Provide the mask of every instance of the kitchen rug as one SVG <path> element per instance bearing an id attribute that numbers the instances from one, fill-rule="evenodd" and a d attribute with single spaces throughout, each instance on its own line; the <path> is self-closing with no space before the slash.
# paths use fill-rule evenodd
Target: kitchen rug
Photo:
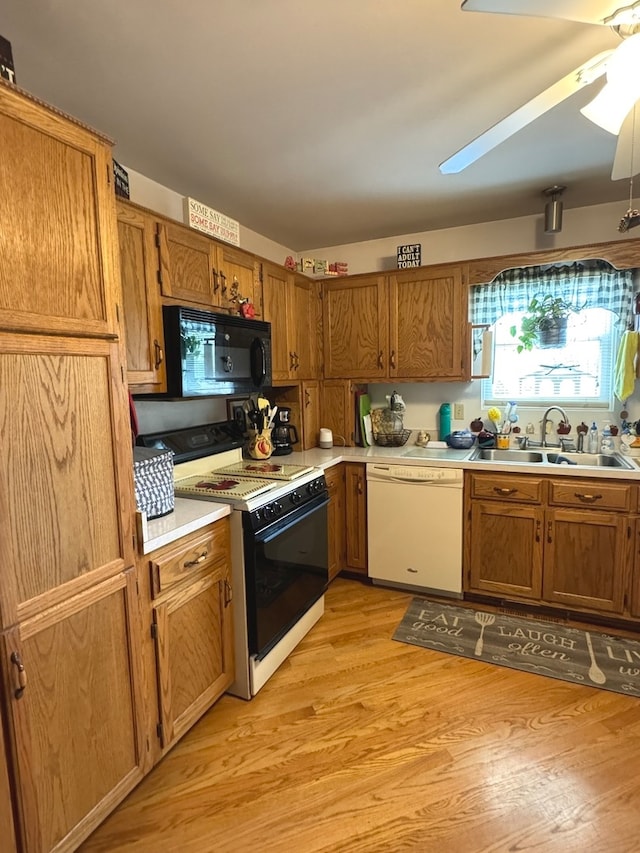
<path id="1" fill-rule="evenodd" d="M 400 624 L 393 635 L 394 640 L 434 650 L 550 677 L 634 696 L 640 696 L 640 642 L 618 637 L 605 633 L 577 629 L 555 622 L 465 607 L 446 605 L 416 597 L 411 602 Z"/>

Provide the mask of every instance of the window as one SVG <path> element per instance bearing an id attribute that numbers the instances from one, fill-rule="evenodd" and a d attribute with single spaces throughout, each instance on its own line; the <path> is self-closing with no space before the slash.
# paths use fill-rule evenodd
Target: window
<path id="1" fill-rule="evenodd" d="M 489 405 L 515 400 L 524 405 L 545 406 L 561 398 L 567 405 L 610 408 L 612 402 L 613 370 L 620 335 L 632 322 L 634 293 L 633 270 L 617 271 L 603 260 L 555 266 L 505 270 L 492 283 L 470 287 L 470 323 L 490 326 L 494 333 L 495 356 L 493 377 L 482 381 L 482 404 Z M 582 309 L 569 316 L 566 344 L 551 348 L 534 347 L 531 351 L 517 352 L 518 339 L 509 333 L 513 325 L 518 329 L 531 299 L 549 294 L 559 296 Z M 479 349 L 479 334 L 473 348 Z"/>
<path id="2" fill-rule="evenodd" d="M 519 327 L 524 311 L 507 313 L 494 323 L 494 369 L 492 377 L 482 381 L 482 402 L 484 406 L 516 400 L 522 404 L 549 405 L 561 398 L 564 406 L 574 404 L 583 407 L 611 407 L 613 368 L 618 340 L 616 317 L 612 312 L 602 308 L 585 308 L 578 314 L 571 315 L 568 320 L 567 339 L 565 346 L 549 348 L 534 347 L 531 351 L 517 352 L 518 340 L 510 334 L 511 326 Z"/>

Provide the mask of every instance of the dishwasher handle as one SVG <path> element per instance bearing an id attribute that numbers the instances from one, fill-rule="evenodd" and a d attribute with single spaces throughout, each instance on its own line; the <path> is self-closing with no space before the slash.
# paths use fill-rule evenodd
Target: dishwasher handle
<path id="1" fill-rule="evenodd" d="M 389 465 L 383 466 L 367 465 L 367 478 L 368 482 L 395 483 L 416 486 L 458 486 L 462 489 L 463 477 L 462 469 L 455 469 L 415 466 L 410 467 Z"/>

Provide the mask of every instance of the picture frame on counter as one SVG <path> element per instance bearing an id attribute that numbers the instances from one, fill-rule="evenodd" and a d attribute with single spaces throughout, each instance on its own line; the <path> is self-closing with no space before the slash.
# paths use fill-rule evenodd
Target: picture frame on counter
<path id="1" fill-rule="evenodd" d="M 243 432 L 246 432 L 246 410 L 243 404 L 248 403 L 249 397 L 230 397 L 226 401 L 227 420 L 234 421 L 240 428 Z"/>

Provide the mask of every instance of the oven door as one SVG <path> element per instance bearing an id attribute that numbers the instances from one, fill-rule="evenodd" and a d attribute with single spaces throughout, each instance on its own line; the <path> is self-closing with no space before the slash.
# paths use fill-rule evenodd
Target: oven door
<path id="1" fill-rule="evenodd" d="M 328 583 L 327 507 L 329 502 L 327 493 L 322 493 L 304 505 L 258 531 L 251 530 L 247 514 L 243 515 L 249 653 L 262 658 L 322 595 Z"/>

